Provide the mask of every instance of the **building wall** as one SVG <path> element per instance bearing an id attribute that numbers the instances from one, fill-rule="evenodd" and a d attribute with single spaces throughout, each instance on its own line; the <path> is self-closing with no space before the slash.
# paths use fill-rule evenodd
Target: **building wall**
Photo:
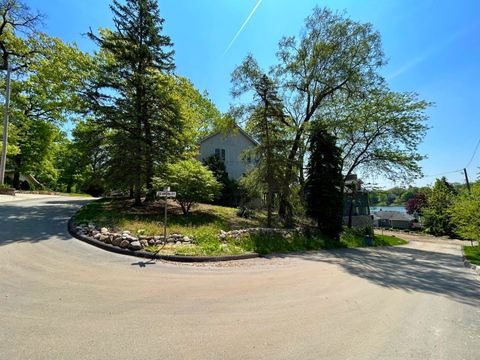
<path id="1" fill-rule="evenodd" d="M 373 220 L 371 215 L 358 215 L 356 216 L 352 216 L 352 226 L 355 227 L 373 226 Z M 344 224 L 348 224 L 349 217 L 344 215 L 343 220 Z"/>
<path id="2" fill-rule="evenodd" d="M 410 221 L 400 220 L 392 220 L 390 221 L 392 229 L 393 228 L 404 229 L 409 229 L 411 225 L 411 223 Z"/>
<path id="3" fill-rule="evenodd" d="M 250 164 L 246 163 L 242 160 L 242 153 L 246 150 L 254 146 L 251 140 L 238 131 L 233 133 L 225 134 L 218 133 L 208 138 L 201 143 L 200 144 L 200 149 L 199 160 L 202 161 L 212 155 L 215 155 L 215 149 L 225 149 L 225 166 L 230 178 L 237 180 L 250 169 L 253 164 L 252 160 Z"/>

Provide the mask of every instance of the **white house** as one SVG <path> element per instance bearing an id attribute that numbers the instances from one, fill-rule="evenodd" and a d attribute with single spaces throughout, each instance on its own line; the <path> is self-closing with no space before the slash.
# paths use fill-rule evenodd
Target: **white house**
<path id="1" fill-rule="evenodd" d="M 238 180 L 242 175 L 246 174 L 251 167 L 254 166 L 254 160 L 250 158 L 243 159 L 244 151 L 258 145 L 256 141 L 242 129 L 237 124 L 234 129 L 228 133 L 216 132 L 211 134 L 200 141 L 199 148 L 199 160 L 201 161 L 213 155 L 217 155 L 225 164 L 226 170 L 230 179 Z"/>

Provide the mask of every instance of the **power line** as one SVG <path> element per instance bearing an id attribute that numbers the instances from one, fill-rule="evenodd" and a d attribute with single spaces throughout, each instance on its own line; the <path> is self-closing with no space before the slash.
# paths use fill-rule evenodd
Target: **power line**
<path id="1" fill-rule="evenodd" d="M 480 145 L 480 137 L 477 143 L 474 151 L 468 163 L 465 167 L 466 168 L 468 168 L 471 164 L 473 160 Z"/>
<path id="2" fill-rule="evenodd" d="M 460 169 L 456 170 L 450 171 L 434 174 L 430 175 L 426 175 L 421 178 L 426 178 L 437 177 L 443 175 L 451 174 L 456 173 L 462 173 L 463 169 Z"/>

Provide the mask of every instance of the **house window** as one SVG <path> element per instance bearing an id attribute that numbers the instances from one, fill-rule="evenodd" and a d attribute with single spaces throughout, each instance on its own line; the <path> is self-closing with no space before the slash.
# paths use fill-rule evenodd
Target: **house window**
<path id="1" fill-rule="evenodd" d="M 225 149 L 221 149 L 217 148 L 215 150 L 215 156 L 217 156 L 220 160 L 224 162 L 225 160 Z"/>

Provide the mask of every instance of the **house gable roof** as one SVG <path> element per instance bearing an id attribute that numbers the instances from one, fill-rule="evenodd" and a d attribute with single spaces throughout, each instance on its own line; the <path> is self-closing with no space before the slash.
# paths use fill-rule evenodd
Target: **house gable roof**
<path id="1" fill-rule="evenodd" d="M 235 128 L 255 146 L 259 145 L 259 143 L 237 124 L 235 124 Z M 201 144 L 202 143 L 209 139 L 218 134 L 222 134 L 222 132 L 220 131 L 216 131 L 203 138 L 199 143 Z"/>

